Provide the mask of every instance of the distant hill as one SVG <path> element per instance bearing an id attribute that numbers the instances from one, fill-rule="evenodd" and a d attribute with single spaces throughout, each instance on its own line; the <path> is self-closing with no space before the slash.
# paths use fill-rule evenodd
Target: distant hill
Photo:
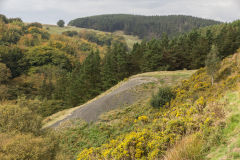
<path id="1" fill-rule="evenodd" d="M 155 37 L 159 38 L 164 33 L 168 34 L 170 37 L 178 35 L 181 33 L 187 32 L 193 29 L 212 25 L 219 24 L 222 22 L 206 19 L 189 16 L 180 15 L 160 16 L 142 16 L 138 15 L 116 14 L 109 15 L 102 15 L 80 18 L 70 21 L 68 25 L 73 26 L 85 28 L 89 28 L 103 31 L 114 32 L 120 30 L 124 31 L 127 35 L 136 35 L 143 39 L 144 38 L 151 38 Z"/>

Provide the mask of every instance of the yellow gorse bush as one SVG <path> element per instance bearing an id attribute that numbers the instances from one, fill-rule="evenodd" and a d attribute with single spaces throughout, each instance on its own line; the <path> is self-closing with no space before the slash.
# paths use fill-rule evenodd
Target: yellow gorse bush
<path id="1" fill-rule="evenodd" d="M 148 122 L 149 118 L 146 116 L 141 116 L 137 118 L 139 119 L 138 120 L 145 122 Z"/>

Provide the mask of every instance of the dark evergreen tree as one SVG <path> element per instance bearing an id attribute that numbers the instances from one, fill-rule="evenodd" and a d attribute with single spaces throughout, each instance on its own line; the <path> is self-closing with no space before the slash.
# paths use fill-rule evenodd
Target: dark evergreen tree
<path id="1" fill-rule="evenodd" d="M 102 70 L 102 74 L 103 88 L 107 89 L 115 84 L 119 81 L 129 76 L 130 74 L 129 67 L 130 65 L 129 56 L 127 53 L 127 48 L 124 44 L 120 43 L 116 44 L 114 44 L 112 48 L 109 49 L 107 54 L 106 55 L 103 60 Z"/>
<path id="2" fill-rule="evenodd" d="M 123 30 L 126 34 L 135 35 L 139 36 L 141 38 L 145 38 L 149 39 L 154 38 L 158 38 L 162 37 L 162 33 L 165 33 L 171 37 L 179 35 L 181 33 L 187 32 L 193 29 L 216 24 L 218 24 L 221 22 L 199 18 L 188 16 L 177 15 L 165 16 L 142 16 L 134 15 L 118 14 L 113 15 L 103 15 L 80 18 L 70 21 L 69 25 L 86 28 L 90 28 L 105 31 L 112 32 L 120 30 Z"/>
<path id="3" fill-rule="evenodd" d="M 117 83 L 118 80 L 116 76 L 116 67 L 114 61 L 114 56 L 111 52 L 110 48 L 109 48 L 107 53 L 104 58 L 103 61 L 101 72 L 102 82 L 103 88 L 106 89 L 110 88 L 112 86 Z"/>
<path id="4" fill-rule="evenodd" d="M 131 75 L 133 75 L 141 72 L 141 67 L 140 67 L 144 62 L 143 55 L 146 45 L 146 41 L 142 41 L 141 44 L 135 43 L 137 44 L 134 44 L 133 48 L 129 56 L 129 71 Z"/>
<path id="5" fill-rule="evenodd" d="M 140 66 L 142 72 L 154 71 L 161 70 L 162 68 L 162 67 L 163 53 L 162 55 L 163 50 L 158 40 L 155 39 L 146 44 L 146 48 L 143 54 L 144 64 L 143 62 Z"/>
<path id="6" fill-rule="evenodd" d="M 90 55 L 87 57 L 82 66 L 81 73 L 81 74 L 83 81 L 84 86 L 89 90 L 85 92 L 89 94 L 87 98 L 92 97 L 90 98 L 97 96 L 101 91 L 101 75 L 100 66 L 101 60 L 99 55 L 99 51 L 94 52 L 92 51 Z"/>

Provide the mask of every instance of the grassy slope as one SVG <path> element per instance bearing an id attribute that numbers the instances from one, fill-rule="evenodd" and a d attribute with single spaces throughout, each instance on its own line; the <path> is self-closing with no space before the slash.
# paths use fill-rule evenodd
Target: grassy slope
<path id="1" fill-rule="evenodd" d="M 61 28 L 63 27 L 59 27 L 55 25 L 49 25 L 45 24 L 44 27 L 46 29 L 48 29 L 49 33 L 54 34 L 61 34 L 62 32 L 69 31 L 78 31 L 76 32 L 85 31 L 89 31 L 99 33 L 104 33 L 113 34 L 109 32 L 105 32 L 92 29 L 80 28 L 72 26 L 68 26 Z M 133 45 L 136 43 L 140 43 L 141 41 L 137 36 L 127 35 L 126 35 L 121 31 L 116 32 L 112 33 L 117 36 L 121 36 L 124 37 L 125 40 L 129 48 L 132 49 Z"/>
<path id="2" fill-rule="evenodd" d="M 108 125 L 118 127 L 113 131 L 119 136 L 111 137 L 110 135 L 111 142 L 104 145 L 98 148 L 92 148 L 83 150 L 79 155 L 78 159 L 91 158 L 96 157 L 100 159 L 114 159 L 135 158 L 150 159 L 181 160 L 224 159 L 239 159 L 240 138 L 239 134 L 240 128 L 239 93 L 240 89 L 235 86 L 239 86 L 240 78 L 240 53 L 225 59 L 222 63 L 221 68 L 216 75 L 215 80 L 215 84 L 211 87 L 210 77 L 206 74 L 205 69 L 201 69 L 189 79 L 176 88 L 177 96 L 171 103 L 171 107 L 158 110 L 153 109 L 149 104 L 149 98 L 138 102 L 134 105 L 107 113 L 101 117 L 102 122 Z M 160 75 L 153 73 L 147 73 L 152 76 L 157 77 Z M 165 145 L 169 149 L 166 153 L 166 156 L 162 157 L 165 153 Z M 97 147 L 91 145 L 88 147 Z"/>
<path id="3" fill-rule="evenodd" d="M 209 106 L 214 106 L 218 108 L 218 111 L 215 112 L 216 114 L 222 112 L 222 115 L 220 119 L 215 121 L 215 122 L 220 129 L 223 123 L 225 127 L 217 131 L 220 131 L 215 133 L 211 137 L 211 134 L 208 138 L 209 141 L 213 141 L 211 140 L 214 139 L 214 143 L 210 146 L 210 150 L 206 152 L 207 154 L 203 159 L 210 160 L 239 160 L 240 158 L 240 99 L 240 86 L 239 82 L 240 72 L 239 68 L 240 68 L 239 64 L 240 60 L 240 52 L 234 55 L 227 58 L 222 62 L 222 66 L 217 76 L 221 78 L 220 81 L 223 81 L 222 85 L 226 85 L 226 83 L 233 84 L 235 83 L 236 87 L 231 88 L 231 87 L 227 88 L 223 93 L 222 97 L 219 99 L 217 98 L 213 100 Z M 175 148 L 169 150 L 165 159 L 163 160 L 171 160 L 178 159 L 180 155 L 194 154 L 186 151 L 187 149 L 190 150 L 194 147 L 190 144 L 191 148 L 184 147 L 190 145 L 182 141 L 177 144 Z M 189 136 L 182 140 L 187 140 L 191 139 L 191 136 Z M 228 76 L 233 78 L 227 79 Z M 225 83 L 222 79 L 225 79 Z M 220 88 L 220 85 L 218 84 Z"/>
<path id="4" fill-rule="evenodd" d="M 61 144 L 60 142 L 61 151 L 58 156 L 58 159 L 71 159 L 75 156 L 82 150 L 86 148 L 93 147 L 98 147 L 112 139 L 130 132 L 134 129 L 134 120 L 136 117 L 148 114 L 152 114 L 152 112 L 155 112 L 149 104 L 150 98 L 153 92 L 156 92 L 159 86 L 163 86 L 168 85 L 172 86 L 177 84 L 181 81 L 190 77 L 195 71 L 178 71 L 170 72 L 166 71 L 145 73 L 133 76 L 121 82 L 117 85 L 107 91 L 96 98 L 101 97 L 114 90 L 127 81 L 132 78 L 139 77 L 153 77 L 159 80 L 156 82 L 140 85 L 133 89 L 139 96 L 138 100 L 135 104 L 128 106 L 124 106 L 106 113 L 102 115 L 97 123 L 91 124 L 87 124 L 80 121 L 70 122 L 74 125 L 72 127 L 58 130 L 60 134 Z M 62 118 L 67 114 L 68 114 L 79 107 L 63 111 L 45 119 L 45 126 L 49 125 L 58 120 Z M 121 122 L 130 122 L 124 124 Z"/>
<path id="5" fill-rule="evenodd" d="M 235 160 L 240 159 L 240 110 L 240 91 L 239 89 L 236 91 L 232 92 L 228 92 L 225 96 L 223 100 L 228 101 L 228 105 L 226 107 L 228 114 L 226 118 L 227 126 L 223 131 L 223 139 L 221 144 L 217 147 L 212 148 L 212 149 L 211 153 L 206 157 L 210 160 L 215 160 L 224 159 L 222 160 L 228 159 Z"/>
<path id="6" fill-rule="evenodd" d="M 50 34 L 61 34 L 62 32 L 69 31 L 76 31 L 78 32 L 87 30 L 85 31 L 91 31 L 100 33 L 104 33 L 104 32 L 91 29 L 80 28 L 71 26 L 59 27 L 56 25 L 50 25 L 47 24 L 43 25 L 45 29 L 46 29 L 48 30 Z"/>
<path id="7" fill-rule="evenodd" d="M 204 144 L 202 140 L 197 140 L 193 138 L 193 135 L 186 136 L 173 147 L 169 149 L 166 153 L 164 160 L 204 160 L 202 159 L 209 160 L 240 160 L 240 134 L 239 136 L 240 130 L 240 89 L 238 86 L 238 89 L 230 90 L 224 93 L 223 97 L 218 100 L 216 100 L 214 105 L 219 105 L 221 106 L 217 106 L 222 109 L 223 115 L 221 120 L 217 120 L 214 122 L 221 124 L 221 123 L 225 124 L 225 128 L 222 130 L 218 130 L 219 132 L 214 133 L 207 138 L 207 140 L 212 141 L 210 146 L 207 151 L 203 151 L 203 146 L 207 144 L 206 141 Z M 203 153 L 200 153 L 202 149 Z M 202 157 L 197 157 L 200 155 Z M 223 106 L 220 105 L 224 104 Z"/>
<path id="8" fill-rule="evenodd" d="M 124 37 L 125 40 L 129 48 L 132 49 L 133 45 L 136 43 L 141 43 L 141 41 L 138 36 L 130 35 L 123 34 L 125 33 L 122 31 L 119 31 L 115 32 L 112 34 Z"/>

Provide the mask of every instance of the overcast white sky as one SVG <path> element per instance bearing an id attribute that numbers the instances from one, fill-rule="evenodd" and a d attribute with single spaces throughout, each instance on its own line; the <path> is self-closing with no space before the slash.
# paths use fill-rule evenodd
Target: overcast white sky
<path id="1" fill-rule="evenodd" d="M 151 15 L 170 15 L 174 14 L 189 15 L 205 18 L 208 18 L 228 22 L 238 19 L 240 19 L 240 0 L 0 0 L 0 14 L 4 14 L 8 17 L 18 17 L 22 18 L 26 22 L 35 22 L 35 21 L 47 24 L 55 24 L 57 20 L 62 19 L 67 22 L 72 19 L 82 17 L 101 14 L 125 13 L 128 14 Z"/>

